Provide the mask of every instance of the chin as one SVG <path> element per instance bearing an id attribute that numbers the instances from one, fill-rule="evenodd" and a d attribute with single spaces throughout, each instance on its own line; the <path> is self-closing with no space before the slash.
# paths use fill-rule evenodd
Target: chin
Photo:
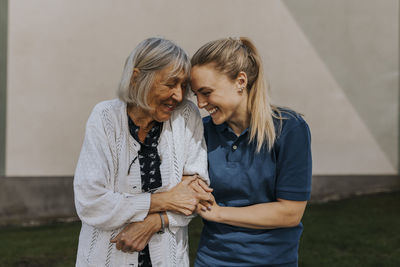
<path id="1" fill-rule="evenodd" d="M 216 117 L 218 118 L 214 118 L 213 116 L 211 116 L 212 120 L 215 125 L 217 125 L 221 124 L 225 122 L 223 119 Z"/>
<path id="2" fill-rule="evenodd" d="M 167 115 L 157 116 L 158 117 L 154 119 L 159 122 L 163 122 L 167 121 L 171 118 L 171 114 Z"/>

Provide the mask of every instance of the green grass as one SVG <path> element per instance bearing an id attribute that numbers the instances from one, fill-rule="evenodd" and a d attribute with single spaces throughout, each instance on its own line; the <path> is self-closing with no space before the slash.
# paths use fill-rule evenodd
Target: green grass
<path id="1" fill-rule="evenodd" d="M 8 267 L 15 266 L 21 267 L 58 266 L 74 266 L 79 233 L 80 229 L 80 223 L 56 224 L 44 226 L 32 227 L 18 227 L 2 228 L 0 231 L 0 266 Z"/>
<path id="2" fill-rule="evenodd" d="M 338 266 L 342 267 L 351 266 L 400 266 L 400 193 L 392 193 L 367 196 L 322 204 L 309 205 L 303 218 L 304 230 L 301 241 L 299 253 L 300 257 L 299 266 Z M 80 223 L 68 223 L 34 227 L 9 227 L 0 229 L 0 266 L 74 266 Z M 195 256 L 202 225 L 201 219 L 197 218 L 190 224 L 190 255 L 192 263 Z"/>
<path id="3" fill-rule="evenodd" d="M 300 257 L 299 266 L 339 266 L 343 267 L 350 266 L 400 266 L 400 192 L 396 193 L 382 194 L 360 197 L 348 200 L 319 204 L 310 205 L 307 209 L 303 219 L 304 229 L 300 245 L 299 253 Z"/>

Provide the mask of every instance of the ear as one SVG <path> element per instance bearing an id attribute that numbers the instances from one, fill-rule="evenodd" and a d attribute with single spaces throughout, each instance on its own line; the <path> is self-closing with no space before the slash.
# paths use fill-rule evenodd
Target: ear
<path id="1" fill-rule="evenodd" d="M 248 81 L 247 76 L 247 75 L 244 71 L 240 71 L 238 75 L 237 74 L 236 83 L 238 87 L 239 88 L 246 88 L 247 86 Z"/>
<path id="2" fill-rule="evenodd" d="M 140 72 L 141 71 L 137 68 L 134 68 L 133 71 L 130 81 L 130 88 L 131 88 L 135 85 L 136 81 L 137 78 Z"/>

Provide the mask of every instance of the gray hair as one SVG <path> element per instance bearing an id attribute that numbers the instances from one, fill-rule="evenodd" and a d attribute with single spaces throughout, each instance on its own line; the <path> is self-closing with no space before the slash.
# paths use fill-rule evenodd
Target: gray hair
<path id="1" fill-rule="evenodd" d="M 147 97 L 154 81 L 155 74 L 159 71 L 168 67 L 173 66 L 169 75 L 172 77 L 179 75 L 183 70 L 186 77 L 189 76 L 191 67 L 189 58 L 184 50 L 171 41 L 162 38 L 152 37 L 144 40 L 134 49 L 126 60 L 122 76 L 117 93 L 119 98 L 126 103 L 136 105 L 144 109 L 149 109 L 147 101 Z M 131 79 L 134 68 L 140 69 L 135 81 L 135 85 L 131 84 Z"/>

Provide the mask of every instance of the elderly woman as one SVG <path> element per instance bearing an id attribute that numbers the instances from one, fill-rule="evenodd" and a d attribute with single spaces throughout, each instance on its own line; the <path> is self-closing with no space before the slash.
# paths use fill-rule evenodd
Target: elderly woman
<path id="1" fill-rule="evenodd" d="M 171 41 L 159 38 L 149 38 L 140 43 L 127 59 L 118 91 L 119 99 L 101 102 L 95 106 L 87 122 L 85 138 L 75 174 L 74 185 L 76 210 L 82 222 L 76 266 L 189 266 L 187 226 L 198 202 L 211 200 L 210 194 L 201 188 L 207 186 L 198 176 L 208 182 L 207 163 L 207 154 L 203 134 L 202 120 L 195 105 L 184 98 L 190 70 L 190 62 L 185 52 Z M 192 175 L 187 178 L 182 181 L 182 175 Z"/>

